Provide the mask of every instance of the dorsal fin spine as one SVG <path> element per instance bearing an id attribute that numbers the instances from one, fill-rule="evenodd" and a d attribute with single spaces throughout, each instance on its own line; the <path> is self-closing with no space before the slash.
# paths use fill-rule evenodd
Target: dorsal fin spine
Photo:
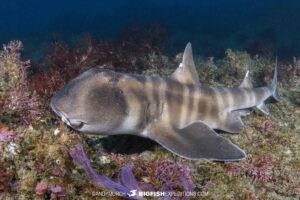
<path id="1" fill-rule="evenodd" d="M 239 87 L 240 88 L 253 88 L 253 85 L 249 76 L 249 71 L 248 69 L 243 80 Z"/>

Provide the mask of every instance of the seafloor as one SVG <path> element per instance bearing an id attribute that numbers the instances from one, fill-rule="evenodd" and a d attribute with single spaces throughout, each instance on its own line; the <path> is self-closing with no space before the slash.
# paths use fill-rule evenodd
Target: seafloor
<path id="1" fill-rule="evenodd" d="M 131 189 L 159 191 L 177 191 L 196 192 L 194 197 L 177 197 L 177 199 L 300 199 L 300 61 L 296 57 L 291 62 L 278 60 L 279 72 L 279 92 L 284 100 L 275 104 L 268 104 L 270 115 L 266 115 L 253 108 L 251 115 L 243 118 L 245 125 L 241 134 L 237 135 L 222 134 L 247 152 L 247 159 L 237 162 L 192 161 L 181 158 L 167 151 L 157 144 L 148 140 L 132 136 L 112 136 L 104 138 L 76 133 L 61 122 L 49 109 L 49 100 L 54 92 L 75 76 L 87 69 L 98 66 L 118 71 L 151 75 L 168 76 L 176 67 L 180 61 L 182 54 L 170 58 L 164 52 L 161 40 L 162 34 L 159 29 L 154 27 L 151 31 L 145 31 L 130 33 L 125 32 L 120 40 L 113 42 L 94 39 L 86 35 L 72 48 L 63 42 L 54 42 L 44 53 L 44 57 L 39 63 L 31 64 L 28 58 L 23 58 L 21 54 L 23 47 L 21 42 L 15 41 L 5 44 L 0 53 L 0 175 L 0 199 L 122 199 L 123 197 L 108 197 L 109 193 L 100 193 L 109 189 L 122 190 Z M 275 58 L 267 54 L 250 56 L 247 52 L 227 49 L 224 59 L 204 58 L 194 55 L 201 83 L 216 86 L 234 87 L 240 84 L 246 71 L 249 70 L 255 86 L 260 86 L 271 82 L 275 62 Z"/>

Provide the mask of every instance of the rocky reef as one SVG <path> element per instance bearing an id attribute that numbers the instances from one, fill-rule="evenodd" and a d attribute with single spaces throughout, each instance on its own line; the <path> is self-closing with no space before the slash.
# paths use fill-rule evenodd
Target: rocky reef
<path id="1" fill-rule="evenodd" d="M 296 58 L 290 62 L 279 62 L 279 93 L 284 99 L 276 104 L 269 104 L 270 115 L 265 115 L 254 109 L 251 115 L 243 118 L 245 126 L 240 135 L 224 135 L 247 152 L 247 159 L 237 162 L 215 162 L 202 160 L 196 161 L 185 160 L 165 150 L 154 142 L 131 136 L 112 136 L 104 138 L 76 133 L 61 122 L 49 109 L 49 99 L 56 90 L 83 71 L 96 66 L 100 66 L 118 71 L 154 75 L 167 76 L 178 66 L 182 53 L 173 58 L 167 57 L 161 42 L 165 33 L 161 27 L 154 26 L 146 31 L 128 30 L 119 41 L 111 42 L 97 40 L 85 35 L 76 47 L 71 47 L 61 41 L 50 45 L 41 63 L 32 66 L 28 58 L 24 59 L 21 55 L 23 47 L 21 41 L 13 41 L 6 44 L 0 52 L 0 199 L 86 199 L 94 197 L 101 199 L 126 199 L 132 190 L 140 191 L 179 192 L 179 196 L 170 198 L 154 197 L 147 197 L 147 199 L 300 199 L 300 60 Z M 267 84 L 271 81 L 275 62 L 275 58 L 253 55 L 240 51 L 233 51 L 228 48 L 223 59 L 216 60 L 212 57 L 205 59 L 194 56 L 202 84 L 231 87 L 238 86 L 243 78 L 246 70 L 249 70 L 255 86 Z M 120 196 L 113 196 L 107 191 L 113 191 Z"/>

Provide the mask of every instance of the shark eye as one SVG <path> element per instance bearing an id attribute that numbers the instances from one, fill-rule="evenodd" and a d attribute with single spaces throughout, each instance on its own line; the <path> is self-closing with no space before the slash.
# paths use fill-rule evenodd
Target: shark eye
<path id="1" fill-rule="evenodd" d="M 77 120 L 69 120 L 69 123 L 72 128 L 77 129 L 81 129 L 83 127 L 84 123 L 84 122 Z"/>

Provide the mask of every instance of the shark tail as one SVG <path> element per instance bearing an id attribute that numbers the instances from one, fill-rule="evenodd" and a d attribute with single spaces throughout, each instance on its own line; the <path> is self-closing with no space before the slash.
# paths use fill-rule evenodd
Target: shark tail
<path id="1" fill-rule="evenodd" d="M 276 58 L 276 63 L 273 78 L 272 83 L 268 86 L 266 87 L 270 90 L 271 94 L 270 97 L 272 102 L 277 102 L 281 100 L 281 98 L 278 93 L 277 84 L 278 77 L 277 79 L 278 74 L 278 70 L 277 57 Z M 261 111 L 266 114 L 269 114 L 269 111 L 264 102 L 263 102 L 256 106 L 260 111 Z"/>
<path id="2" fill-rule="evenodd" d="M 272 82 L 270 86 L 272 92 L 272 96 L 275 101 L 277 102 L 281 100 L 281 98 L 278 93 L 277 84 L 278 69 L 277 58 L 276 56 L 276 62 L 275 69 Z"/>

